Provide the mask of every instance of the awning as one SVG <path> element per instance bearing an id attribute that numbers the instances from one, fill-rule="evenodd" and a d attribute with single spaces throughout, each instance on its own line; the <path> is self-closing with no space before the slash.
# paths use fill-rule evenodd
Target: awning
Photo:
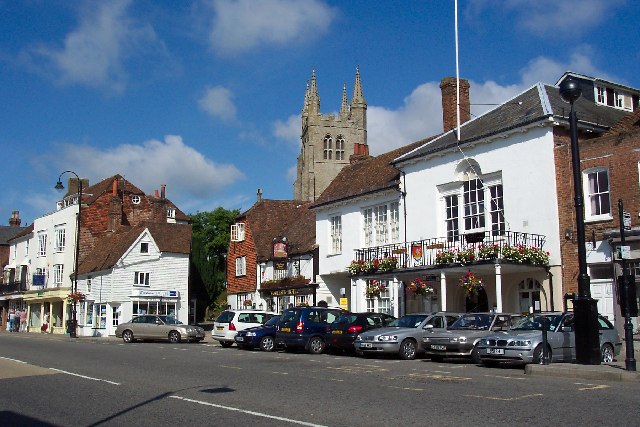
<path id="1" fill-rule="evenodd" d="M 13 263 L 6 265 L 4 268 L 4 270 L 7 270 L 16 269 L 16 267 L 15 263 Z"/>

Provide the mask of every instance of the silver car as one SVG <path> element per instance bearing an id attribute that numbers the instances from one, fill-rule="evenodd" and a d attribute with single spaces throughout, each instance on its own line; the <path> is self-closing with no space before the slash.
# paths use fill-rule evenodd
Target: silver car
<path id="1" fill-rule="evenodd" d="M 575 348 L 574 317 L 573 313 L 556 313 L 538 313 L 527 316 L 516 323 L 510 331 L 491 335 L 482 340 L 479 348 L 482 363 L 486 365 L 493 365 L 499 362 L 504 361 L 532 363 L 543 363 L 543 352 L 542 337 L 543 321 L 547 326 L 547 348 L 551 362 L 571 362 L 575 360 Z M 617 332 L 611 323 L 602 316 L 597 316 L 600 330 L 599 337 L 602 361 L 609 364 L 621 352 L 622 343 Z"/>
<path id="2" fill-rule="evenodd" d="M 520 315 L 507 313 L 468 313 L 463 315 L 445 331 L 423 336 L 423 342 L 426 355 L 430 357 L 433 361 L 439 362 L 445 357 L 465 357 L 470 358 L 475 363 L 480 363 L 479 346 L 481 339 L 499 330 L 508 330 L 513 321 L 521 317 Z"/>
<path id="3" fill-rule="evenodd" d="M 205 336 L 205 332 L 203 328 L 196 326 L 185 325 L 173 316 L 165 315 L 141 315 L 134 317 L 130 322 L 119 324 L 115 332 L 117 338 L 122 338 L 125 343 L 130 343 L 136 340 L 167 340 L 173 343 L 178 343 L 183 340 L 187 340 L 193 342 L 198 342 L 204 340 Z"/>
<path id="4" fill-rule="evenodd" d="M 420 313 L 408 314 L 397 319 L 390 323 L 388 327 L 373 329 L 358 335 L 354 343 L 355 348 L 357 353 L 366 355 L 377 354 L 398 354 L 400 358 L 407 360 L 414 359 L 418 353 L 423 351 L 422 344 L 423 336 L 438 331 L 444 331 L 446 327 L 454 322 L 461 314 L 455 313 L 436 312 L 438 313 Z"/>

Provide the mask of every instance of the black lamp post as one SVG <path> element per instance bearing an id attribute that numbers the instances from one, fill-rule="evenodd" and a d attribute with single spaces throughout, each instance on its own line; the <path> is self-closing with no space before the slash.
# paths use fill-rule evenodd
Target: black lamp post
<path id="1" fill-rule="evenodd" d="M 74 295 L 77 293 L 78 283 L 79 246 L 82 203 L 81 199 L 83 191 L 82 181 L 75 172 L 67 170 L 61 173 L 57 182 L 54 188 L 59 191 L 63 190 L 64 187 L 61 181 L 62 176 L 66 173 L 70 173 L 76 176 L 78 184 L 78 211 L 76 221 L 75 257 L 74 280 L 72 286 L 72 292 Z M 77 300 L 74 296 L 73 300 L 72 317 L 70 328 L 70 337 L 77 338 Z"/>
<path id="2" fill-rule="evenodd" d="M 579 364 L 596 365 L 600 364 L 599 327 L 597 317 L 597 301 L 591 297 L 590 288 L 590 278 L 587 272 L 583 192 L 580 165 L 580 159 L 577 132 L 577 120 L 574 108 L 574 103 L 581 95 L 581 88 L 577 81 L 570 77 L 560 83 L 559 92 L 564 101 L 570 103 L 571 108 L 569 117 L 574 191 L 579 270 L 578 281 L 578 295 L 574 301 L 574 315 L 576 358 Z"/>

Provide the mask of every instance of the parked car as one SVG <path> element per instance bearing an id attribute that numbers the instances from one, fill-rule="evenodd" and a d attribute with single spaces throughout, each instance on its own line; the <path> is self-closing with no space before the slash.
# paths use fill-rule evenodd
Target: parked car
<path id="1" fill-rule="evenodd" d="M 296 307 L 285 310 L 282 314 L 277 326 L 276 339 L 276 346 L 290 349 L 301 348 L 313 354 L 319 354 L 323 352 L 325 348 L 325 336 L 328 330 L 329 324 L 345 313 L 345 311 L 337 308 L 313 307 Z"/>
<path id="2" fill-rule="evenodd" d="M 264 351 L 273 351 L 275 348 L 275 337 L 277 324 L 281 317 L 277 315 L 270 318 L 267 322 L 262 325 L 246 329 L 238 332 L 235 336 L 235 342 L 239 348 L 254 348 L 258 347 Z"/>
<path id="3" fill-rule="evenodd" d="M 575 334 L 573 326 L 574 317 L 573 313 L 555 313 L 536 313 L 522 318 L 509 331 L 494 334 L 483 339 L 480 344 L 479 349 L 480 356 L 483 364 L 490 365 L 505 361 L 529 363 L 543 363 L 542 333 L 544 322 L 546 323 L 549 362 L 571 362 L 575 360 Z M 604 317 L 599 315 L 598 320 L 600 330 L 599 341 L 602 361 L 609 364 L 621 352 L 622 343 L 618 333 L 612 324 Z"/>
<path id="4" fill-rule="evenodd" d="M 204 329 L 198 326 L 185 325 L 173 316 L 165 315 L 139 315 L 134 317 L 128 322 L 119 324 L 115 332 L 116 337 L 122 338 L 125 343 L 130 343 L 136 340 L 167 340 L 173 343 L 178 343 L 183 340 L 187 340 L 191 342 L 197 342 L 202 341 L 205 337 L 205 333 Z"/>
<path id="5" fill-rule="evenodd" d="M 253 327 L 262 325 L 276 314 L 264 311 L 248 310 L 225 310 L 215 319 L 212 331 L 212 338 L 220 342 L 223 347 L 230 347 L 235 341 L 235 336 L 237 332 Z"/>
<path id="6" fill-rule="evenodd" d="M 441 361 L 445 357 L 468 357 L 475 363 L 480 363 L 479 344 L 480 340 L 496 331 L 504 330 L 508 330 L 514 321 L 522 316 L 518 314 L 500 313 L 468 313 L 463 315 L 452 324 L 446 331 L 425 335 L 423 339 L 426 355 L 436 362 Z"/>
<path id="7" fill-rule="evenodd" d="M 369 330 L 388 326 L 390 322 L 397 318 L 383 313 L 377 313 L 367 312 L 365 313 L 345 313 L 329 325 L 329 329 L 325 337 L 325 342 L 328 349 L 352 352 L 355 350 L 354 343 L 358 334 Z"/>
<path id="8" fill-rule="evenodd" d="M 436 325 L 439 330 L 444 331 L 447 325 L 452 324 L 460 315 L 455 313 L 436 312 L 438 313 L 417 313 L 405 315 L 391 322 L 387 327 L 371 330 L 358 335 L 354 344 L 357 352 L 364 355 L 381 354 L 398 354 L 401 358 L 406 360 L 413 359 L 419 354 L 423 352 L 422 344 L 424 335 L 431 333 Z"/>

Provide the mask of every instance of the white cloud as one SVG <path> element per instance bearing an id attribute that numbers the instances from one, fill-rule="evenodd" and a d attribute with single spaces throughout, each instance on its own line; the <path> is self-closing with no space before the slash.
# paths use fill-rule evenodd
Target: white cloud
<path id="1" fill-rule="evenodd" d="M 320 0 L 240 0 L 234 1 L 214 0 L 213 6 L 215 15 L 210 36 L 210 43 L 214 50 L 225 55 L 235 54 L 248 51 L 259 46 L 274 45 L 282 46 L 291 43 L 297 43 L 318 37 L 327 31 L 336 13 L 333 9 Z"/>
<path id="2" fill-rule="evenodd" d="M 140 145 L 124 144 L 111 149 L 104 150 L 84 145 L 63 144 L 61 154 L 55 161 L 59 168 L 64 168 L 70 165 L 80 165 L 81 169 L 75 171 L 80 175 L 92 178 L 91 184 L 117 173 L 121 174 L 148 194 L 151 194 L 163 184 L 167 184 L 167 196 L 179 206 L 190 206 L 190 201 L 194 198 L 198 199 L 211 198 L 245 176 L 234 165 L 216 163 L 206 158 L 196 150 L 184 144 L 181 137 L 169 135 L 163 140 L 149 140 Z"/>
<path id="3" fill-rule="evenodd" d="M 131 0 L 119 0 L 110 2 L 91 3 L 80 12 L 78 28 L 67 35 L 61 48 L 45 45 L 34 47 L 22 54 L 37 71 L 63 84 L 77 83 L 121 92 L 126 86 L 127 74 L 123 66 L 124 59 L 146 44 L 151 46 L 157 42 L 155 32 L 150 26 L 136 23 L 126 14 Z"/>
<path id="4" fill-rule="evenodd" d="M 273 124 L 273 135 L 284 141 L 292 148 L 299 151 L 301 142 L 300 138 L 301 128 L 301 115 L 290 115 L 289 118 L 284 121 L 278 120 Z"/>
<path id="5" fill-rule="evenodd" d="M 214 117 L 216 117 L 224 121 L 235 121 L 237 111 L 233 99 L 234 95 L 230 90 L 221 86 L 217 86 L 215 87 L 208 87 L 203 95 L 198 102 L 201 109 Z"/>

